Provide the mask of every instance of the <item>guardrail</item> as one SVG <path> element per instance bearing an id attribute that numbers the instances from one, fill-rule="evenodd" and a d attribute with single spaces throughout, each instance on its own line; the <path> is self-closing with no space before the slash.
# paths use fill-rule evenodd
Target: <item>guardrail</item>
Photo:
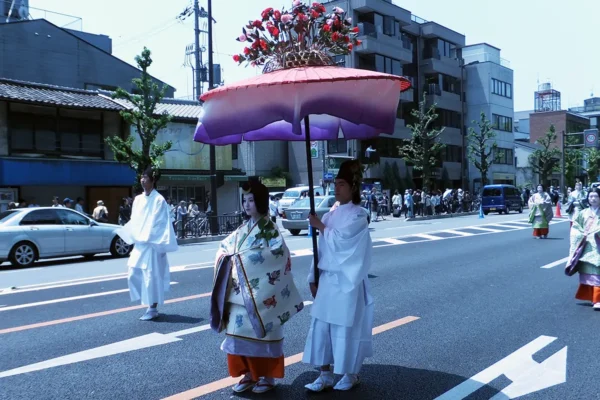
<path id="1" fill-rule="evenodd" d="M 178 238 L 192 238 L 216 235 L 224 235 L 234 232 L 244 221 L 244 213 L 233 213 L 216 216 L 208 215 L 203 214 L 195 218 L 189 218 L 182 220 L 174 221 L 174 228 Z"/>

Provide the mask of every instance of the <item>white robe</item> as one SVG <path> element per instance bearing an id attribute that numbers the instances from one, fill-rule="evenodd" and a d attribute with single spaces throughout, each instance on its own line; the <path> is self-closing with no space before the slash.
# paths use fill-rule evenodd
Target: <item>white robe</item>
<path id="1" fill-rule="evenodd" d="M 126 242 L 134 246 L 127 264 L 129 268 L 128 284 L 130 292 L 131 301 L 139 301 L 145 305 L 164 304 L 164 293 L 169 291 L 170 285 L 170 275 L 168 259 L 166 253 L 177 251 L 178 247 L 176 236 L 170 218 L 170 208 L 161 194 L 154 190 L 148 196 L 144 194 L 139 195 L 135 198 L 132 209 L 131 220 L 124 226 L 115 232 Z"/>
<path id="2" fill-rule="evenodd" d="M 324 231 L 319 237 L 319 263 L 320 277 L 318 291 L 311 310 L 312 319 L 303 356 L 303 362 L 318 366 L 334 364 L 334 374 L 358 374 L 365 358 L 372 356 L 373 299 L 370 294 L 368 274 L 371 264 L 372 243 L 368 228 L 367 212 L 360 206 L 350 203 L 341 206 L 323 216 L 323 222 L 326 227 Z M 314 282 L 313 267 L 308 278 L 309 282 Z"/>

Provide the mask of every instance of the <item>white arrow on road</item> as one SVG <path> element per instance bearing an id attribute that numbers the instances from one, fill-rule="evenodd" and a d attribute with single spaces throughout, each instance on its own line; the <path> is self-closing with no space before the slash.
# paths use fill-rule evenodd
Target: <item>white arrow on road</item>
<path id="1" fill-rule="evenodd" d="M 95 359 L 114 355 L 180 341 L 180 337 L 210 329 L 210 324 L 199 326 L 166 334 L 156 333 L 156 332 L 141 336 L 79 352 L 29 365 L 5 371 L 0 373 L 0 378 L 23 374 L 66 365 Z M 303 301 L 306 306 L 311 305 L 313 301 Z"/>
<path id="2" fill-rule="evenodd" d="M 465 398 L 503 374 L 513 382 L 490 400 L 512 399 L 566 382 L 567 350 L 566 346 L 541 363 L 534 361 L 532 357 L 535 353 L 542 349 L 558 338 L 548 336 L 541 336 L 513 353 L 440 396 L 434 400 L 459 400 Z"/>

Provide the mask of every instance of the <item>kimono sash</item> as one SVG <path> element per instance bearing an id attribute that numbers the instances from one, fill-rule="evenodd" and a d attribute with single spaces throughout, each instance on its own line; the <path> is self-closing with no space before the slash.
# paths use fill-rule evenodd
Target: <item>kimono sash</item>
<path id="1" fill-rule="evenodd" d="M 215 278 L 211 302 L 211 328 L 219 332 L 226 328 L 228 334 L 239 336 L 252 336 L 262 340 L 273 330 L 274 326 L 281 326 L 304 308 L 303 300 L 295 285 L 291 271 L 291 260 L 289 251 L 280 234 L 268 240 L 258 235 L 264 231 L 255 224 L 247 235 L 243 234 L 248 228 L 246 224 L 235 231 L 230 239 L 221 249 L 223 253 L 217 260 L 215 267 Z M 253 329 L 244 331 L 245 322 L 244 318 L 236 315 L 236 321 L 225 321 L 225 303 L 241 305 L 246 309 L 249 325 Z M 271 232 L 279 232 L 271 225 Z"/>

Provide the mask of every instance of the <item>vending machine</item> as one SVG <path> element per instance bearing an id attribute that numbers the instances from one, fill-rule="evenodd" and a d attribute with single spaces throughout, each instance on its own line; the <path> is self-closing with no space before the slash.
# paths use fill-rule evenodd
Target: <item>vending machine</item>
<path id="1" fill-rule="evenodd" d="M 18 199 L 18 189 L 12 188 L 0 188 L 0 212 L 6 211 L 8 209 L 8 205 L 13 202 L 17 203 Z"/>

